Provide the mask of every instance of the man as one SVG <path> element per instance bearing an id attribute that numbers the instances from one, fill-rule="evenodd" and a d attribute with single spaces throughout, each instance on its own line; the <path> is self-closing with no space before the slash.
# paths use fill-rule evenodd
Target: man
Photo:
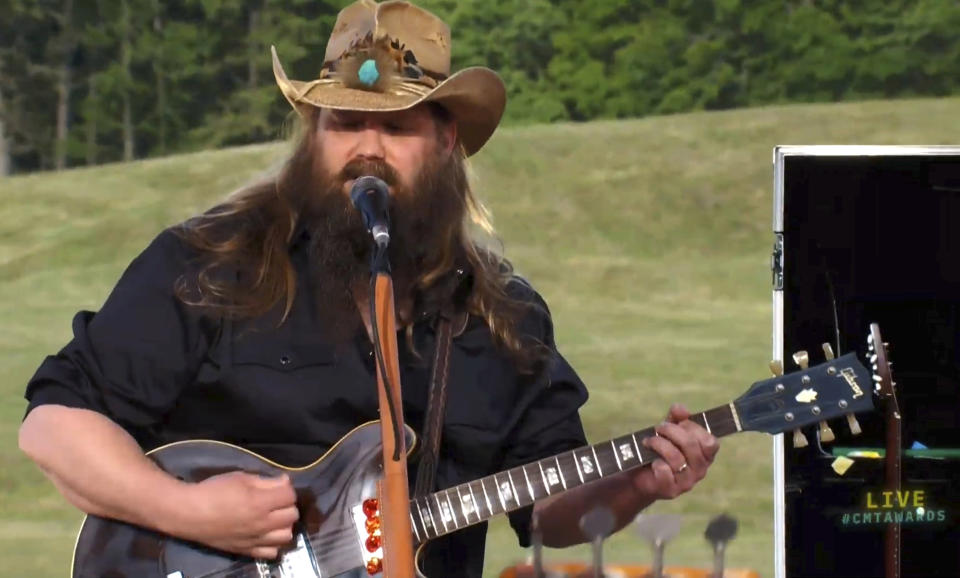
<path id="1" fill-rule="evenodd" d="M 309 465 L 355 426 L 377 418 L 375 371 L 368 318 L 370 239 L 347 194 L 357 177 L 378 176 L 390 186 L 391 262 L 394 276 L 405 414 L 411 428 L 422 429 L 438 317 L 456 319 L 436 480 L 441 489 L 586 444 L 577 409 L 586 401 L 586 388 L 557 351 L 545 302 L 501 258 L 472 239 L 470 227 L 492 230 L 467 181 L 464 158 L 477 152 L 494 132 L 506 103 L 500 77 L 486 68 L 471 68 L 449 76 L 449 28 L 433 15 L 407 3 L 359 1 L 341 11 L 329 42 L 321 77 L 308 83 L 288 79 L 274 54 L 277 83 L 304 122 L 300 144 L 278 177 L 239 191 L 223 205 L 162 233 L 130 266 L 98 313 L 81 312 L 74 320 L 74 338 L 57 356 L 47 357 L 26 389 L 30 405 L 20 432 L 20 445 L 70 502 L 86 512 L 125 521 L 228 552 L 272 559 L 289 540 L 299 513 L 288 477 L 267 479 L 236 472 L 189 484 L 162 471 L 142 452 L 178 440 L 201 438 L 232 442 L 287 466 Z M 643 441 L 661 456 L 651 467 L 630 470 L 546 499 L 535 506 L 545 544 L 559 547 L 581 542 L 578 517 L 599 503 L 612 507 L 621 528 L 652 501 L 685 493 L 703 478 L 718 449 L 717 441 L 675 405 L 656 436 Z M 432 551 L 425 567 L 436 576 L 481 575 L 485 524 L 449 534 Z M 510 514 L 523 545 L 529 543 L 530 508 Z"/>

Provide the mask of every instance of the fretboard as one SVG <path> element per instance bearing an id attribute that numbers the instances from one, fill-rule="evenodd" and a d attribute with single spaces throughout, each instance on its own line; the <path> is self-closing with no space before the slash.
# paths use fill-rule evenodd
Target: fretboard
<path id="1" fill-rule="evenodd" d="M 647 428 L 615 439 L 563 453 L 415 499 L 411 501 L 411 520 L 417 544 L 484 521 L 496 515 L 512 511 L 532 504 L 536 501 L 626 470 L 650 464 L 659 454 L 643 446 L 642 439 L 656 435 L 653 428 Z M 728 404 L 691 416 L 691 420 L 699 424 L 715 436 L 720 437 L 742 431 L 733 404 Z"/>

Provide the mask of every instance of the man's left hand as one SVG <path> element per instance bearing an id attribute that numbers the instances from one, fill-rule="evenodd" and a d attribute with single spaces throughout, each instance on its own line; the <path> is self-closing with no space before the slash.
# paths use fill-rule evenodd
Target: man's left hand
<path id="1" fill-rule="evenodd" d="M 640 468 L 631 472 L 635 488 L 639 494 L 650 499 L 669 499 L 674 498 L 690 490 L 705 476 L 719 449 L 718 440 L 702 427 L 689 419 L 691 413 L 683 406 L 675 403 L 670 409 L 666 421 L 654 429 L 658 435 L 649 437 L 643 440 L 643 445 L 655 451 L 661 457 L 653 462 L 649 468 Z"/>

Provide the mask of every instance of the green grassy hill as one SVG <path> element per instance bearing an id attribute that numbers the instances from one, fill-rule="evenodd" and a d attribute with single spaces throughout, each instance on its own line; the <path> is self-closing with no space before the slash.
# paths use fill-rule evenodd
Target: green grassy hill
<path id="1" fill-rule="evenodd" d="M 772 184 L 771 151 L 775 144 L 943 144 L 960 142 L 960 99 L 781 107 L 608 122 L 502 129 L 474 162 L 480 194 L 490 205 L 509 256 L 547 299 L 555 317 L 559 346 L 591 388 L 591 400 L 582 413 L 590 438 L 599 441 L 661 420 L 670 402 L 682 401 L 692 409 L 712 407 L 736 397 L 753 381 L 765 377 L 771 347 L 770 274 Z M 207 207 L 282 158 L 286 145 L 262 145 L 84 170 L 0 180 L 0 319 L 0 551 L 4 577 L 66 577 L 79 517 L 16 449 L 16 432 L 24 408 L 23 387 L 44 356 L 59 349 L 70 336 L 70 317 L 79 308 L 97 309 L 128 261 L 162 228 Z M 685 514 L 687 522 L 681 536 L 667 549 L 667 564 L 707 566 L 712 557 L 701 535 L 708 519 L 724 510 L 740 518 L 740 535 L 729 548 L 729 564 L 773 575 L 771 438 L 756 433 L 727 438 L 709 477 L 691 493 L 675 501 L 653 505 L 651 512 Z M 505 522 L 492 525 L 488 549 L 488 576 L 524 557 Z M 628 529 L 609 542 L 608 561 L 650 562 L 649 550 Z M 586 550 L 549 551 L 548 560 L 586 559 Z"/>

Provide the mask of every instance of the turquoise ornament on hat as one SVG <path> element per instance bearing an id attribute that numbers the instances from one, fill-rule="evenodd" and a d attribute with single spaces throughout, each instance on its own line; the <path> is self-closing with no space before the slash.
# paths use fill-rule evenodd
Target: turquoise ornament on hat
<path id="1" fill-rule="evenodd" d="M 357 74 L 361 83 L 369 87 L 374 86 L 380 78 L 380 74 L 377 68 L 376 60 L 372 59 L 366 59 L 360 67 Z"/>

